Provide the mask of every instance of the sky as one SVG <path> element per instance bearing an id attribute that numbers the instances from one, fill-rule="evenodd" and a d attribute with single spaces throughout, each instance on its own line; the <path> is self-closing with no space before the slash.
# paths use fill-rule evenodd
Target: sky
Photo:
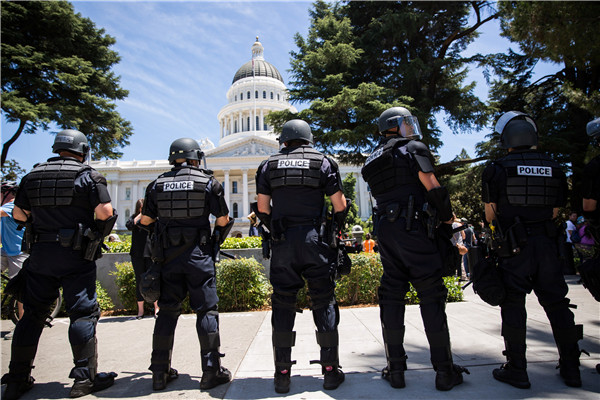
<path id="1" fill-rule="evenodd" d="M 117 111 L 132 124 L 134 132 L 130 139 L 130 145 L 121 149 L 124 161 L 135 160 L 166 159 L 170 142 L 181 137 L 191 137 L 198 140 L 208 138 L 217 146 L 219 139 L 219 124 L 217 117 L 219 110 L 227 104 L 226 93 L 238 68 L 251 59 L 251 47 L 257 36 L 264 47 L 264 58 L 279 70 L 288 88 L 290 80 L 290 52 L 297 50 L 293 39 L 296 32 L 306 38 L 310 22 L 309 12 L 312 1 L 162 1 L 72 1 L 76 12 L 92 20 L 98 28 L 102 28 L 118 42 L 111 48 L 119 53 L 121 60 L 113 69 L 120 78 L 121 87 L 130 91 L 128 98 L 117 102 Z M 28 172 L 34 163 L 46 160 L 50 155 L 55 131 L 41 131 L 34 135 L 22 135 L 10 148 L 7 158 L 16 160 Z M 439 151 L 441 162 L 451 161 L 464 147 L 471 156 L 475 156 L 475 145 L 484 140 L 490 129 L 468 134 L 451 132 L 440 115 L 438 122 L 443 132 L 441 138 L 444 144 Z M 486 23 L 479 39 L 470 45 L 465 54 L 503 52 L 512 46 L 507 39 L 500 37 L 498 21 Z M 487 89 L 481 69 L 472 68 L 467 81 L 477 81 L 475 92 L 483 101 L 487 98 Z M 16 125 L 7 124 L 2 117 L 2 144 L 16 131 Z M 294 104 L 297 109 L 304 109 L 306 105 Z"/>

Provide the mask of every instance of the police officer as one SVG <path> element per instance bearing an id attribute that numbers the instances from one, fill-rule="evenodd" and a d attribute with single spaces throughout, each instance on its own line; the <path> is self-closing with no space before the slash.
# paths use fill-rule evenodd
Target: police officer
<path id="1" fill-rule="evenodd" d="M 324 380 L 323 387 L 328 390 L 335 389 L 344 381 L 344 375 L 339 366 L 338 335 L 339 312 L 334 293 L 335 283 L 333 278 L 337 251 L 332 250 L 318 235 L 324 206 L 324 194 L 330 197 L 339 226 L 343 226 L 346 204 L 337 164 L 312 147 L 313 138 L 309 125 L 303 120 L 296 119 L 286 122 L 283 126 L 279 142 L 285 146 L 279 152 L 262 162 L 257 171 L 257 200 L 260 219 L 270 225 L 273 240 L 270 270 L 270 280 L 273 286 L 272 303 L 272 337 L 275 365 L 275 391 L 279 393 L 289 392 L 291 365 L 296 362 L 291 360 L 291 349 L 295 343 L 294 325 L 297 293 L 304 285 L 303 277 L 308 283 L 308 289 L 312 302 L 313 319 L 317 328 L 317 341 L 321 347 L 320 358 Z"/>
<path id="2" fill-rule="evenodd" d="M 15 399 L 33 387 L 31 372 L 39 340 L 52 305 L 62 286 L 66 309 L 70 316 L 69 337 L 75 365 L 69 376 L 75 380 L 70 392 L 70 397 L 78 397 L 107 388 L 114 383 L 115 373 L 97 373 L 97 352 L 96 325 L 101 313 L 96 296 L 96 267 L 95 260 L 99 254 L 99 246 L 104 236 L 108 235 L 116 220 L 108 192 L 105 177 L 83 162 L 89 149 L 88 141 L 83 133 L 75 130 L 63 130 L 56 135 L 52 150 L 60 156 L 50 158 L 47 162 L 36 164 L 30 173 L 23 178 L 15 199 L 14 218 L 27 226 L 25 234 L 30 255 L 23 268 L 27 271 L 25 296 L 23 300 L 25 311 L 14 332 L 9 372 L 2 380 L 7 383 L 4 399 Z"/>
<path id="3" fill-rule="evenodd" d="M 568 386 L 577 387 L 581 386 L 578 342 L 583 336 L 582 325 L 575 325 L 573 313 L 569 310 L 568 288 L 563 277 L 557 251 L 557 226 L 551 221 L 557 216 L 558 208 L 566 204 L 567 186 L 565 175 L 558 163 L 536 149 L 538 141 L 536 123 L 530 116 L 518 111 L 511 111 L 501 115 L 494 130 L 500 134 L 501 146 L 509 151 L 506 156 L 486 166 L 482 176 L 482 192 L 487 222 L 495 222 L 501 240 L 500 247 L 506 250 L 498 252 L 500 270 L 506 293 L 505 300 L 500 303 L 502 320 L 502 334 L 504 338 L 507 363 L 493 371 L 494 378 L 519 388 L 530 388 L 530 383 L 526 369 L 526 318 L 525 299 L 527 294 L 534 290 L 550 322 L 559 353 L 560 375 Z"/>
<path id="4" fill-rule="evenodd" d="M 174 167 L 147 186 L 140 227 L 153 227 L 153 260 L 161 265 L 161 292 L 158 301 L 159 310 L 154 329 L 150 369 L 153 373 L 153 390 L 162 390 L 172 380 L 178 377 L 177 370 L 171 368 L 171 357 L 177 320 L 181 312 L 181 303 L 189 292 L 191 308 L 197 313 L 196 327 L 201 349 L 202 376 L 199 389 L 207 390 L 231 380 L 231 373 L 221 365 L 219 326 L 217 306 L 218 302 L 214 259 L 218 257 L 218 247 L 226 237 L 233 224 L 230 220 L 222 186 L 208 171 L 199 167 L 199 163 L 204 155 L 196 141 L 190 138 L 180 138 L 171 143 L 168 160 Z M 209 217 L 210 213 L 216 217 L 215 227 L 211 238 Z"/>
<path id="5" fill-rule="evenodd" d="M 427 147 L 420 141 L 421 133 L 417 119 L 404 107 L 393 107 L 383 112 L 379 118 L 378 125 L 382 141 L 368 158 L 362 170 L 362 174 L 376 200 L 379 213 L 372 218 L 378 219 L 377 233 L 379 249 L 384 270 L 379 291 L 380 315 L 388 365 L 383 371 L 383 376 L 395 388 L 405 388 L 404 372 L 407 368 L 406 362 L 407 356 L 403 345 L 404 339 L 405 296 L 409 289 L 409 281 L 413 284 L 419 296 L 421 313 L 430 349 L 431 361 L 436 372 L 435 385 L 438 390 L 448 390 L 463 382 L 462 373 L 467 370 L 453 363 L 445 307 L 447 292 L 443 282 L 443 260 L 435 242 L 422 222 L 416 210 L 423 210 L 426 202 L 436 210 L 439 221 L 444 221 L 446 230 L 451 229 L 453 214 L 447 190 L 439 184 L 433 172 L 432 157 Z"/>
<path id="6" fill-rule="evenodd" d="M 600 208 L 597 203 L 600 199 L 600 155 L 598 155 L 587 164 L 584 170 L 583 183 L 583 212 L 585 217 L 588 221 L 597 246 L 600 244 Z M 581 271 L 583 280 L 589 290 L 593 295 L 595 299 L 600 299 L 600 263 L 597 257 L 592 268 L 589 269 L 589 278 Z M 600 146 L 600 117 L 587 123 L 586 130 L 596 148 Z M 600 364 L 596 364 L 596 371 L 600 374 Z"/>
<path id="7" fill-rule="evenodd" d="M 598 155 L 587 164 L 584 170 L 583 192 L 583 211 L 585 217 L 593 228 L 593 232 L 596 234 L 595 238 L 598 244 L 600 244 L 600 207 L 597 206 L 600 199 L 600 155 Z M 600 147 L 600 117 L 587 124 L 586 130 L 596 147 Z"/>

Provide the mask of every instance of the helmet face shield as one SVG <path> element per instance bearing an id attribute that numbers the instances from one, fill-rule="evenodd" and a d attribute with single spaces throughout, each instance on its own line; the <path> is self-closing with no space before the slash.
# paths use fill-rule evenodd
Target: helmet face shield
<path id="1" fill-rule="evenodd" d="M 531 124 L 534 128 L 537 133 L 537 126 L 534 120 L 528 115 L 518 111 L 509 111 L 502 115 L 498 120 L 495 127 L 495 133 L 502 134 L 504 129 L 508 123 L 514 119 L 521 119 L 526 121 Z"/>
<path id="2" fill-rule="evenodd" d="M 393 128 L 398 127 L 399 129 L 398 133 L 403 137 L 407 139 L 420 140 L 422 137 L 422 135 L 417 117 L 413 116 L 396 116 L 389 118 L 386 122 L 391 127 L 387 130 L 395 129 Z"/>

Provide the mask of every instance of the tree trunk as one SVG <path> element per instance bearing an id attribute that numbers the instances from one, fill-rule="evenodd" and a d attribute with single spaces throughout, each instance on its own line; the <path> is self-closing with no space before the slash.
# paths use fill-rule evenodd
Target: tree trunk
<path id="1" fill-rule="evenodd" d="M 7 160 L 7 156 L 9 148 L 20 136 L 27 122 L 26 120 L 20 120 L 20 123 L 18 128 L 14 135 L 6 142 L 4 144 L 2 150 L 0 162 L 0 165 L 4 166 L 5 161 Z"/>

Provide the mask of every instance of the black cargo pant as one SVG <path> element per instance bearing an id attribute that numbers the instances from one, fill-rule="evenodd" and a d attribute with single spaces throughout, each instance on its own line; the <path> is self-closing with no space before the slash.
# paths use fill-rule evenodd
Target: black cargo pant
<path id="1" fill-rule="evenodd" d="M 313 319 L 317 329 L 317 341 L 321 347 L 320 360 L 322 366 L 339 366 L 338 339 L 339 310 L 335 298 L 335 282 L 333 278 L 335 253 L 324 243 L 319 240 L 315 226 L 297 226 L 286 229 L 284 235 L 285 239 L 273 242 L 270 272 L 270 280 L 273 287 L 272 302 L 272 320 L 274 356 L 276 369 L 281 370 L 289 369 L 292 364 L 291 349 L 295 343 L 295 333 L 293 329 L 295 319 L 297 292 L 304 287 L 306 279 L 312 304 Z"/>

